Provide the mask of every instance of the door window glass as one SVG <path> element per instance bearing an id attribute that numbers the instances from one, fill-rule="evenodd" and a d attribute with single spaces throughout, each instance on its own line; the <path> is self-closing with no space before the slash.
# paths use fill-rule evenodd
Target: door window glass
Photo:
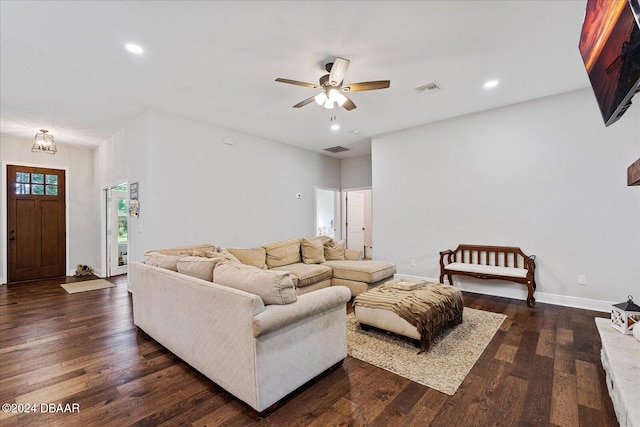
<path id="1" fill-rule="evenodd" d="M 19 183 L 15 184 L 15 194 L 20 195 L 26 195 L 30 194 L 30 184 L 17 184 Z"/>
<path id="2" fill-rule="evenodd" d="M 24 172 L 16 172 L 15 195 L 39 195 L 58 196 L 58 176 L 54 174 L 34 173 Z"/>

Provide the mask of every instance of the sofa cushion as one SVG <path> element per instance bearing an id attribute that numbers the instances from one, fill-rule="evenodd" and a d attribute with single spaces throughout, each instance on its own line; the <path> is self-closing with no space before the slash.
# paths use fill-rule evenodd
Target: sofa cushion
<path id="1" fill-rule="evenodd" d="M 166 255 L 180 255 L 201 256 L 205 256 L 204 253 L 207 252 L 214 252 L 216 248 L 214 245 L 208 244 L 198 244 L 187 246 L 163 249 L 156 249 L 147 251 L 145 255 L 150 254 L 158 253 Z"/>
<path id="2" fill-rule="evenodd" d="M 332 278 L 332 270 L 330 267 L 320 264 L 312 264 L 296 263 L 279 267 L 275 267 L 271 270 L 284 271 L 288 271 L 291 273 L 295 286 L 300 288 L 314 284 Z"/>
<path id="3" fill-rule="evenodd" d="M 345 253 L 346 245 L 345 241 L 335 242 L 332 240 L 324 245 L 324 256 L 326 261 L 335 260 L 345 260 Z"/>
<path id="4" fill-rule="evenodd" d="M 289 272 L 285 271 L 276 271 L 266 270 L 238 263 L 218 263 L 214 270 L 214 282 L 218 284 L 230 287 L 254 294 L 261 297 L 265 305 L 276 304 L 288 304 L 297 301 L 293 281 Z"/>
<path id="5" fill-rule="evenodd" d="M 184 256 L 210 256 L 215 253 L 215 246 L 210 244 L 200 244 L 188 246 L 164 249 L 150 250 L 145 253 L 144 260 L 145 264 L 167 269 L 174 271 L 177 271 L 177 263 L 180 258 Z"/>
<path id="6" fill-rule="evenodd" d="M 306 264 L 315 264 L 320 263 L 325 261 L 323 244 L 322 240 L 318 238 L 314 238 L 310 239 L 303 238 L 301 241 L 301 249 L 302 261 Z"/>
<path id="7" fill-rule="evenodd" d="M 168 269 L 173 271 L 177 271 L 177 263 L 180 258 L 185 255 L 169 255 L 158 252 L 153 251 L 145 253 L 144 262 L 145 264 L 157 267 Z"/>
<path id="8" fill-rule="evenodd" d="M 266 250 L 262 247 L 257 247 L 259 248 L 241 249 L 227 248 L 228 252 L 237 258 L 241 263 L 263 269 L 266 269 L 267 267 L 265 260 L 266 256 Z"/>
<path id="9" fill-rule="evenodd" d="M 396 266 L 388 262 L 367 260 L 368 261 L 353 261 L 347 260 L 337 261 L 327 261 L 321 265 L 332 267 L 333 273 L 333 278 L 344 279 L 363 282 L 370 284 L 391 276 L 396 272 Z"/>
<path id="10" fill-rule="evenodd" d="M 291 239 L 262 245 L 266 251 L 266 263 L 269 269 L 270 268 L 301 262 L 300 251 L 300 239 Z"/>
<path id="11" fill-rule="evenodd" d="M 212 282 L 213 282 L 213 271 L 215 266 L 220 262 L 228 261 L 222 254 L 217 257 L 209 257 L 187 256 L 181 257 L 177 262 L 177 272 Z"/>

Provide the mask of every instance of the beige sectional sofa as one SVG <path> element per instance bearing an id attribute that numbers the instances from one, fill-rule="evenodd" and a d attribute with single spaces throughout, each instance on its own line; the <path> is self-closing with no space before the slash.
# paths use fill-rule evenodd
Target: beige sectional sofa
<path id="1" fill-rule="evenodd" d="M 240 262 L 260 268 L 264 268 L 279 271 L 289 271 L 293 278 L 297 294 L 299 295 L 330 286 L 347 286 L 355 296 L 384 281 L 395 274 L 396 270 L 395 265 L 382 261 L 360 260 L 358 251 L 346 249 L 344 242 L 336 242 L 325 236 L 310 238 L 291 239 L 265 244 L 259 248 L 241 249 L 227 248 Z"/>
<path id="2" fill-rule="evenodd" d="M 134 323 L 162 345 L 223 388 L 259 412 L 265 411 L 281 399 L 321 373 L 342 361 L 347 355 L 346 330 L 346 303 L 351 297 L 350 289 L 340 286 L 332 286 L 299 296 L 295 294 L 290 272 L 260 269 L 238 263 L 225 254 L 217 256 L 213 252 L 201 247 L 193 250 L 182 248 L 179 254 L 159 253 L 147 257 L 148 263 L 131 263 L 129 278 L 132 288 Z M 202 279 L 210 270 L 214 277 L 208 280 Z"/>
<path id="3" fill-rule="evenodd" d="M 346 332 L 346 304 L 351 298 L 395 273 L 395 266 L 389 263 L 359 260 L 356 251 L 347 251 L 342 244 L 326 238 L 284 240 L 249 249 L 226 249 L 207 244 L 146 252 L 144 263 L 131 263 L 129 280 L 132 291 L 134 323 L 154 339 L 223 388 L 259 412 L 264 411 L 284 397 L 321 373 L 342 361 L 347 355 Z"/>

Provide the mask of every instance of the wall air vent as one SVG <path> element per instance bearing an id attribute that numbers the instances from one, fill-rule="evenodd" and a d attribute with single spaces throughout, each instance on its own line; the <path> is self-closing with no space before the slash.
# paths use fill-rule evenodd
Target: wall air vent
<path id="1" fill-rule="evenodd" d="M 430 82 L 425 84 L 424 84 L 415 88 L 415 89 L 418 93 L 422 95 L 424 94 L 436 92 L 442 90 L 442 87 L 436 82 Z"/>
<path id="2" fill-rule="evenodd" d="M 350 150 L 349 149 L 341 146 L 336 146 L 334 147 L 326 148 L 323 150 L 333 153 L 338 153 L 346 151 Z"/>

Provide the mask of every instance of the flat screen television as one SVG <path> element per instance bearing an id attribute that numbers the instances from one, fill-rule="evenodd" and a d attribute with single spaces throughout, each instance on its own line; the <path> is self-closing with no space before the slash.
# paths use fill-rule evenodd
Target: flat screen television
<path id="1" fill-rule="evenodd" d="M 579 45 L 579 49 L 606 127 L 619 120 L 631 104 L 631 97 L 640 90 L 640 7 L 637 0 L 588 0 Z"/>

